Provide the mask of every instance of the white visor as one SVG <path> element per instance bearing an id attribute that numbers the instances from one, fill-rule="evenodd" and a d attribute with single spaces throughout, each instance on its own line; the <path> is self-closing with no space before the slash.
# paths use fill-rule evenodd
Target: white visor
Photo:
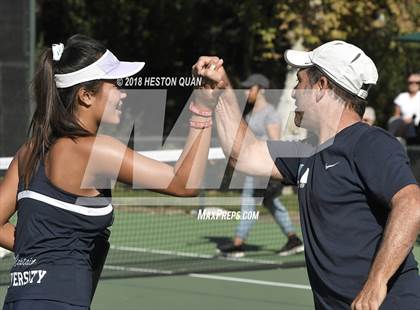
<path id="1" fill-rule="evenodd" d="M 119 61 L 108 49 L 98 60 L 86 67 L 76 71 L 64 74 L 55 74 L 55 80 L 57 88 L 65 88 L 73 86 L 80 83 L 94 80 L 107 79 L 115 79 L 127 77 L 135 74 L 143 68 L 145 64 L 144 62 L 127 62 Z"/>

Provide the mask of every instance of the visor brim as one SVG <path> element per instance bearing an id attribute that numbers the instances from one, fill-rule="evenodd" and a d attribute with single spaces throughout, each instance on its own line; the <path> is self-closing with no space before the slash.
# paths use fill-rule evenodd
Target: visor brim
<path id="1" fill-rule="evenodd" d="M 117 67 L 101 78 L 104 79 L 115 79 L 128 77 L 133 75 L 141 71 L 145 65 L 145 62 L 125 62 L 121 61 Z"/>

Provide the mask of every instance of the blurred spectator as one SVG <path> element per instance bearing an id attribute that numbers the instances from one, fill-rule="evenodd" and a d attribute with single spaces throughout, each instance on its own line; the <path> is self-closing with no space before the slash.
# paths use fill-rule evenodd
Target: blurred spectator
<path id="1" fill-rule="evenodd" d="M 258 74 L 252 74 L 247 80 L 242 82 L 241 86 L 246 87 L 247 105 L 245 118 L 250 128 L 257 138 L 267 140 L 280 140 L 280 119 L 274 108 L 268 101 L 265 94 L 265 89 L 269 88 L 269 81 L 264 75 Z M 277 253 L 281 256 L 288 256 L 303 252 L 304 248 L 303 243 L 297 235 L 295 228 L 291 220 L 287 209 L 277 197 L 281 192 L 282 188 L 282 184 L 271 179 L 264 193 L 263 205 L 269 210 L 282 232 L 287 237 L 287 242 L 280 249 Z M 252 227 L 256 220 L 241 219 L 236 228 L 235 236 L 232 242 L 219 246 L 219 249 L 222 254 L 229 257 L 241 257 L 245 255 L 245 242 Z M 256 202 L 254 196 L 260 182 L 265 181 L 252 176 L 245 176 L 242 194 L 241 205 L 241 213 L 248 213 L 256 210 Z"/>
<path id="2" fill-rule="evenodd" d="M 376 120 L 376 115 L 375 110 L 371 107 L 367 107 L 363 116 L 362 121 L 370 125 L 370 126 L 374 125 L 374 124 Z"/>
<path id="3" fill-rule="evenodd" d="M 388 129 L 394 136 L 404 138 L 407 142 L 407 144 L 415 144 L 420 142 L 420 134 L 419 130 L 420 116 L 420 73 L 413 73 L 408 76 L 408 92 L 401 93 L 394 99 L 395 107 L 395 112 L 393 117 L 388 121 Z"/>

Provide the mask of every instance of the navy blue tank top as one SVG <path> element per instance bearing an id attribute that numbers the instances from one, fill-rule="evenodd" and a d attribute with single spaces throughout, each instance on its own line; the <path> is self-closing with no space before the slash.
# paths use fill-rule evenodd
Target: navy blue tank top
<path id="1" fill-rule="evenodd" d="M 5 299 L 5 303 L 25 299 L 42 299 L 53 300 L 81 306 L 89 306 L 91 302 L 92 286 L 92 270 L 93 266 L 92 253 L 95 249 L 95 241 L 99 238 L 105 238 L 110 237 L 108 227 L 113 223 L 113 208 L 111 204 L 111 190 L 105 190 L 95 197 L 82 197 L 66 192 L 52 184 L 46 175 L 44 164 L 42 160 L 27 189 L 25 189 L 23 179 L 19 180 L 17 200 L 17 219 L 14 250 L 16 261 L 11 269 L 10 278 L 10 285 Z"/>

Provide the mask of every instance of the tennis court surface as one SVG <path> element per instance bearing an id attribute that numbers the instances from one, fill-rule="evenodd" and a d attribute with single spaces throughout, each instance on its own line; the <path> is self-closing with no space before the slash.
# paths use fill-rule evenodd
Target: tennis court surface
<path id="1" fill-rule="evenodd" d="M 286 238 L 267 211 L 259 206 L 260 216 L 250 234 L 247 244 L 245 258 L 228 258 L 220 255 L 216 249 L 219 245 L 229 241 L 233 235 L 237 220 L 197 220 L 197 211 L 200 198 L 190 201 L 128 189 L 120 186 L 114 192 L 116 204 L 114 225 L 112 226 L 111 247 L 103 273 L 103 278 L 98 287 L 92 309 L 270 309 L 313 309 L 312 296 L 304 265 L 304 254 L 281 258 L 275 253 L 286 242 Z M 0 260 L 1 297 L 4 297 L 9 279 L 8 271 L 14 259 L 9 255 Z M 285 195 L 280 198 L 288 209 L 295 225 L 299 228 L 296 195 Z M 222 199 L 230 204 L 223 208 L 231 210 L 239 210 L 239 193 L 226 193 Z M 207 193 L 207 197 L 200 199 L 212 200 L 211 193 Z M 420 248 L 418 243 L 415 252 L 419 258 Z"/>

